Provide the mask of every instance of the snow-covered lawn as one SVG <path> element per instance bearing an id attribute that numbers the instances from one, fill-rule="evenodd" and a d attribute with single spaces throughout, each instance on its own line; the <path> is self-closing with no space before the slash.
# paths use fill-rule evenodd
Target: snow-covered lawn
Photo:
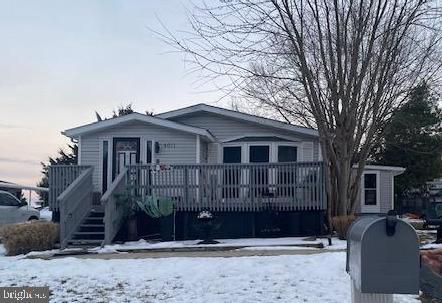
<path id="1" fill-rule="evenodd" d="M 317 302 L 343 303 L 350 302 L 350 286 L 349 278 L 345 271 L 345 252 L 326 252 L 321 254 L 288 256 L 224 258 L 176 258 L 154 259 L 117 259 L 111 260 L 67 258 L 51 260 L 27 259 L 12 257 L 0 257 L 0 286 L 49 286 L 53 294 L 51 302 L 190 302 L 194 303 L 243 302 Z M 395 303 L 419 303 L 413 296 L 395 296 Z"/>
<path id="2" fill-rule="evenodd" d="M 254 249 L 260 249 L 265 250 L 266 247 L 279 247 L 279 249 L 291 249 L 287 246 L 294 245 L 312 245 L 323 244 L 325 248 L 331 250 L 342 249 L 346 249 L 346 241 L 342 241 L 335 238 L 334 237 L 332 246 L 327 246 L 327 239 L 310 239 L 303 237 L 289 237 L 285 238 L 253 238 L 231 239 L 226 239 L 218 240 L 220 244 L 204 245 L 200 245 L 196 244 L 201 240 L 174 241 L 153 243 L 142 240 L 120 244 L 106 245 L 105 247 L 101 248 L 92 249 L 92 251 L 107 253 L 116 251 L 135 250 L 163 249 L 182 248 L 211 247 L 228 247 L 243 246 L 252 247 Z M 305 247 L 305 249 L 315 249 L 310 247 Z M 293 249 L 303 249 L 294 247 Z"/>

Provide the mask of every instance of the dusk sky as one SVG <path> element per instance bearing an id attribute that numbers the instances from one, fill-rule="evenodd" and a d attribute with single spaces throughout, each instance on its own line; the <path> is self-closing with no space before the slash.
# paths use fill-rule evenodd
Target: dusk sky
<path id="1" fill-rule="evenodd" d="M 95 121 L 95 110 L 103 116 L 110 116 L 113 109 L 123 104 L 132 103 L 137 111 L 153 110 L 157 113 L 202 102 L 212 103 L 217 101 L 219 94 L 206 92 L 210 87 L 200 87 L 197 74 L 189 74 L 189 67 L 184 63 L 182 54 L 175 52 L 147 28 L 161 29 L 159 18 L 173 33 L 188 29 L 185 7 L 190 8 L 190 1 L 181 0 L 117 1 L 2 1 L 0 3 L 0 35 L 2 42 L 0 61 L 1 72 L 0 79 L 0 180 L 10 181 L 33 185 L 40 179 L 40 162 L 55 154 L 58 148 L 65 146 L 68 141 L 60 134 L 62 130 Z"/>

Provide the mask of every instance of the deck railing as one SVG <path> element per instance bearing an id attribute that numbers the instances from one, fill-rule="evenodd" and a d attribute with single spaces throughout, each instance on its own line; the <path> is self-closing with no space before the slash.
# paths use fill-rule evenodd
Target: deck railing
<path id="1" fill-rule="evenodd" d="M 91 166 L 65 165 L 54 165 L 49 167 L 48 172 L 48 178 L 49 194 L 48 199 L 49 207 L 54 211 L 59 211 L 59 205 L 57 199 L 60 195 L 62 193 L 74 182 L 81 173 Z"/>
<path id="2" fill-rule="evenodd" d="M 102 204 L 104 205 L 105 211 L 104 221 L 105 225 L 105 238 L 103 244 L 110 244 L 113 240 L 118 232 L 123 222 L 124 216 L 124 206 L 118 204 L 118 196 L 124 193 L 126 189 L 126 183 L 127 169 L 123 169 L 115 179 L 109 188 L 104 194 L 101 199 Z"/>
<path id="3" fill-rule="evenodd" d="M 61 248 L 65 248 L 73 233 L 91 209 L 92 205 L 92 191 L 93 191 L 92 174 L 93 168 L 88 168 L 81 173 L 58 197 L 57 200 L 60 210 L 60 240 Z"/>
<path id="4" fill-rule="evenodd" d="M 326 208 L 324 173 L 322 162 L 292 162 L 288 163 L 212 164 L 178 165 L 128 165 L 127 176 L 128 191 L 136 198 L 141 198 L 152 195 L 171 198 L 175 203 L 176 210 L 197 211 L 206 209 L 216 211 L 256 211 L 264 209 L 287 210 L 310 210 Z"/>

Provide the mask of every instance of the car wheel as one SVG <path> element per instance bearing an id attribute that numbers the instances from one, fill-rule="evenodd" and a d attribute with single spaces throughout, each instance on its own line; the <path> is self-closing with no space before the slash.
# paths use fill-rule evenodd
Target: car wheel
<path id="1" fill-rule="evenodd" d="M 28 221 L 40 220 L 38 218 L 38 217 L 33 216 L 29 218 Z"/>

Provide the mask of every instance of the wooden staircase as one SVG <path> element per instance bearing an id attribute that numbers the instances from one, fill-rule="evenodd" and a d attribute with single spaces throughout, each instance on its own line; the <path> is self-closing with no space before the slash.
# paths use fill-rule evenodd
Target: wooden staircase
<path id="1" fill-rule="evenodd" d="M 92 209 L 79 225 L 75 232 L 72 235 L 71 239 L 67 243 L 67 247 L 86 248 L 95 247 L 99 246 L 103 243 L 105 235 L 104 215 L 104 211 L 101 209 Z"/>

